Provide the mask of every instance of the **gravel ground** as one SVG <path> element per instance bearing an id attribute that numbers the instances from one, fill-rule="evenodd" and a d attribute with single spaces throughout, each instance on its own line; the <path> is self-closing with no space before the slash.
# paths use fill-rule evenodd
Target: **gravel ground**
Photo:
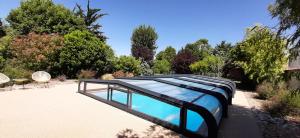
<path id="1" fill-rule="evenodd" d="M 245 95 L 247 98 L 249 103 L 252 107 L 251 110 L 253 111 L 258 122 L 258 124 L 262 132 L 264 138 L 300 138 L 300 118 L 290 117 L 281 118 L 275 117 L 270 116 L 267 112 L 262 111 L 262 106 L 265 101 L 254 98 L 256 95 L 256 93 L 244 91 Z"/>

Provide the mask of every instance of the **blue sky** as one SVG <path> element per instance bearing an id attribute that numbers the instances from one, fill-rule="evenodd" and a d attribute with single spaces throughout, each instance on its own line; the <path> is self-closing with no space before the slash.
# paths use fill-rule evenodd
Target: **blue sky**
<path id="1" fill-rule="evenodd" d="M 174 47 L 178 50 L 186 44 L 191 43 L 201 38 L 205 38 L 209 40 L 209 43 L 213 46 L 223 40 L 228 42 L 235 43 L 243 39 L 245 30 L 248 27 L 258 23 L 272 27 L 274 27 L 277 23 L 276 19 L 272 19 L 267 9 L 268 5 L 274 2 L 274 0 L 192 0 L 91 0 L 92 7 L 101 8 L 104 12 L 109 14 L 99 21 L 103 26 L 103 30 L 109 38 L 107 43 L 112 47 L 117 55 L 130 55 L 131 43 L 130 39 L 133 29 L 142 24 L 150 25 L 154 27 L 159 36 L 157 43 L 158 47 L 157 51 L 163 50 L 165 47 L 170 45 Z M 0 18 L 5 18 L 10 10 L 19 6 L 20 0 L 0 0 Z M 86 0 L 54 0 L 55 3 L 62 4 L 67 7 L 72 9 L 76 3 L 86 6 Z"/>

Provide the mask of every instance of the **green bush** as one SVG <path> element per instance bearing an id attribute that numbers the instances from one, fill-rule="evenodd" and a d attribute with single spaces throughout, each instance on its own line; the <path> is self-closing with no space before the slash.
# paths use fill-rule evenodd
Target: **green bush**
<path id="1" fill-rule="evenodd" d="M 154 73 L 163 74 L 169 74 L 171 70 L 171 66 L 170 62 L 166 61 L 168 60 L 162 59 L 164 60 L 155 60 L 154 63 L 153 69 Z"/>
<path id="2" fill-rule="evenodd" d="M 96 73 L 95 71 L 89 70 L 81 70 L 79 74 L 78 73 L 78 78 L 81 79 L 91 79 L 95 77 Z"/>
<path id="3" fill-rule="evenodd" d="M 125 72 L 131 72 L 135 74 L 140 74 L 141 70 L 141 65 L 140 67 L 141 62 L 142 61 L 138 60 L 131 56 L 120 56 L 117 60 L 116 65 L 116 69 L 119 70 L 123 70 Z"/>
<path id="4" fill-rule="evenodd" d="M 7 75 L 10 79 L 17 79 L 24 78 L 31 79 L 31 76 L 32 72 L 24 69 L 25 68 L 19 67 L 14 67 L 10 65 L 6 65 L 3 69 L 3 71 L 2 69 L 3 74 Z"/>
<path id="5" fill-rule="evenodd" d="M 80 31 L 78 30 L 64 36 L 65 44 L 61 51 L 59 59 L 59 64 L 61 69 L 61 73 L 66 75 L 71 78 L 75 77 L 75 75 L 81 70 L 92 70 L 96 71 L 99 76 L 103 74 L 108 72 L 112 72 L 114 65 L 115 59 L 114 54 L 112 49 L 100 40 L 93 34 L 88 31 Z"/>

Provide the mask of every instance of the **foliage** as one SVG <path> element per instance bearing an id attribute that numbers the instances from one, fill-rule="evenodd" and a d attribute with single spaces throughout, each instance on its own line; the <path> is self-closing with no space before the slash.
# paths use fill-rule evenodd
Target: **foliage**
<path id="1" fill-rule="evenodd" d="M 233 46 L 232 47 L 231 43 L 226 43 L 226 41 L 223 41 L 219 44 L 217 44 L 213 51 L 213 54 L 217 56 L 222 58 L 223 61 L 227 61 L 228 60 L 230 55 L 230 51 L 232 50 Z"/>
<path id="2" fill-rule="evenodd" d="M 62 82 L 66 81 L 67 77 L 64 75 L 60 75 L 56 77 L 56 79 Z"/>
<path id="3" fill-rule="evenodd" d="M 134 74 L 129 72 L 126 72 L 126 77 L 134 77 Z"/>
<path id="4" fill-rule="evenodd" d="M 131 56 L 121 56 L 117 59 L 116 64 L 116 69 L 118 70 L 122 70 L 126 72 L 131 72 L 135 74 L 140 74 L 141 70 L 141 65 L 140 67 L 141 62 L 142 61 L 138 60 Z"/>
<path id="5" fill-rule="evenodd" d="M 78 78 L 81 79 L 91 79 L 95 77 L 96 76 L 96 72 L 92 70 L 81 70 L 79 74 L 78 73 Z"/>
<path id="6" fill-rule="evenodd" d="M 98 75 L 99 75 L 103 74 L 107 72 L 111 72 L 114 66 L 114 54 L 112 49 L 100 40 L 93 34 L 88 31 L 81 31 L 77 30 L 72 32 L 71 33 L 64 36 L 65 44 L 61 51 L 59 59 L 59 63 L 61 68 L 61 72 L 69 77 L 75 77 L 74 74 L 76 74 L 81 70 L 92 70 L 96 71 Z"/>
<path id="7" fill-rule="evenodd" d="M 265 80 L 274 81 L 278 80 L 282 76 L 280 76 L 283 72 L 283 66 L 287 61 L 285 52 L 286 48 L 285 40 L 277 37 L 275 33 L 273 33 L 269 28 L 258 26 L 248 29 L 247 35 L 245 40 L 237 44 L 236 52 L 239 59 L 236 59 L 235 63 L 242 67 L 247 75 L 249 75 L 249 78 L 254 80 L 257 82 L 261 82 Z"/>
<path id="8" fill-rule="evenodd" d="M 124 77 L 126 77 L 126 75 L 123 70 L 120 70 L 115 72 L 111 75 L 115 78 Z"/>
<path id="9" fill-rule="evenodd" d="M 147 62 L 143 62 L 141 65 L 141 75 L 144 76 L 148 76 L 153 75 L 153 71 L 150 66 Z"/>
<path id="10" fill-rule="evenodd" d="M 222 66 L 222 60 L 218 57 L 213 55 L 209 55 L 209 56 L 204 57 L 204 59 L 200 60 L 196 62 L 195 62 L 189 66 L 191 70 L 193 73 L 197 73 L 201 74 L 206 75 L 209 73 L 215 73 L 215 74 L 219 72 L 220 70 L 221 64 Z"/>
<path id="11" fill-rule="evenodd" d="M 274 84 L 266 81 L 263 82 L 257 86 L 256 91 L 258 94 L 256 98 L 266 100 L 264 99 L 269 99 L 273 97 L 273 96 L 277 94 L 277 89 L 276 89 Z"/>
<path id="12" fill-rule="evenodd" d="M 1 20 L 1 17 L 0 20 L 0 38 L 1 38 L 6 35 L 6 33 L 4 29 L 4 26 Z"/>
<path id="13" fill-rule="evenodd" d="M 183 49 L 179 51 L 174 59 L 173 63 L 172 64 L 172 68 L 174 69 L 175 73 L 183 74 L 187 74 L 192 73 L 189 67 L 190 65 L 191 64 L 195 62 L 196 60 L 197 62 L 197 57 L 195 55 L 194 56 L 190 50 Z"/>
<path id="14" fill-rule="evenodd" d="M 141 58 L 142 61 L 147 63 L 150 64 L 154 57 L 155 51 L 157 47 L 156 45 L 156 41 L 158 38 L 158 36 L 153 27 L 144 25 L 142 25 L 140 26 L 134 30 L 131 39 L 131 43 L 132 47 L 131 50 L 132 56 L 133 56 L 138 59 Z"/>
<path id="15" fill-rule="evenodd" d="M 276 0 L 274 4 L 269 6 L 269 10 L 274 19 L 276 16 L 279 20 L 279 25 L 278 34 L 284 34 L 284 32 L 288 31 L 292 33 L 288 39 L 289 41 L 289 43 L 292 49 L 291 48 L 292 55 L 294 55 L 298 54 L 297 51 L 299 51 L 300 45 L 300 1 L 298 0 Z M 297 50 L 292 50 L 294 49 L 299 49 Z"/>
<path id="16" fill-rule="evenodd" d="M 152 67 L 154 72 L 154 73 L 163 74 L 169 74 L 171 70 L 171 63 L 165 59 L 161 59 L 163 60 L 155 60 L 154 62 L 154 66 Z"/>
<path id="17" fill-rule="evenodd" d="M 8 64 L 3 68 L 2 72 L 6 75 L 11 79 L 17 79 L 24 78 L 31 79 L 31 73 L 33 72 L 26 70 L 20 66 L 16 66 Z"/>
<path id="18" fill-rule="evenodd" d="M 8 14 L 7 20 L 10 24 L 13 29 L 17 30 L 20 34 L 25 35 L 31 32 L 42 33 L 53 33 L 66 34 L 72 31 L 77 29 L 81 29 L 81 30 L 85 28 L 84 22 L 82 18 L 78 17 L 68 9 L 60 5 L 56 5 L 50 0 L 28 0 L 22 1 L 20 7 L 10 11 L 9 16 Z"/>
<path id="19" fill-rule="evenodd" d="M 197 57 L 198 60 L 202 60 L 205 57 L 211 54 L 212 50 L 211 46 L 209 44 L 207 39 L 199 39 L 199 40 L 191 44 L 187 44 L 185 47 L 185 49 L 191 51 L 193 55 Z"/>
<path id="20" fill-rule="evenodd" d="M 107 38 L 107 37 L 102 34 L 104 33 L 98 30 L 102 27 L 99 23 L 96 22 L 100 19 L 105 15 L 107 15 L 108 14 L 100 13 L 102 9 L 99 9 L 95 8 L 95 9 L 90 7 L 90 0 L 88 0 L 87 7 L 86 6 L 86 11 L 78 4 L 76 4 L 76 7 L 74 9 L 75 15 L 76 15 L 84 19 L 85 25 L 86 25 L 88 30 L 89 30 L 97 36 L 101 41 L 105 42 Z"/>
<path id="21" fill-rule="evenodd" d="M 105 74 L 101 76 L 101 79 L 104 80 L 110 80 L 114 79 L 113 75 L 111 74 Z"/>
<path id="22" fill-rule="evenodd" d="M 156 56 L 156 60 L 166 60 L 170 63 L 172 63 L 176 55 L 176 51 L 173 47 L 169 46 L 163 51 L 159 52 Z"/>
<path id="23" fill-rule="evenodd" d="M 286 92 L 282 92 L 275 96 L 270 99 L 270 101 L 263 105 L 264 110 L 265 110 L 274 116 L 278 116 L 283 117 L 288 115 L 299 116 L 300 114 L 300 92 L 298 91 L 284 91 Z"/>
<path id="24" fill-rule="evenodd" d="M 58 54 L 58 52 L 63 46 L 63 37 L 60 36 L 56 34 L 45 34 L 41 35 L 33 33 L 30 33 L 26 36 L 20 36 L 14 39 L 10 47 L 10 51 L 12 55 L 16 62 L 20 64 L 24 64 L 24 65 L 27 69 L 34 70 L 46 70 L 51 68 L 53 62 L 51 58 L 50 57 L 54 54 Z"/>

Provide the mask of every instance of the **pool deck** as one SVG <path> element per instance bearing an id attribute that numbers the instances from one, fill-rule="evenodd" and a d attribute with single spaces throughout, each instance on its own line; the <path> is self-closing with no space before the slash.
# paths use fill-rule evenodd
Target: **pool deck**
<path id="1" fill-rule="evenodd" d="M 27 85 L 25 89 L 18 89 L 10 91 L 0 91 L 0 138 L 17 138 L 26 137 L 35 138 L 39 137 L 48 138 L 53 138 L 57 137 L 64 138 L 70 137 L 75 138 L 110 138 L 130 136 L 143 137 L 156 137 L 163 136 L 164 138 L 183 137 L 171 131 L 158 126 L 150 122 L 110 106 L 83 95 L 75 92 L 77 91 L 77 83 L 73 82 L 71 83 L 50 85 L 50 88 L 38 88 L 32 85 Z M 251 137 L 260 138 L 261 135 L 246 98 L 241 91 L 237 91 L 235 98 L 233 100 L 234 105 L 229 108 L 229 118 L 223 119 L 219 133 L 219 138 L 244 138 Z"/>

